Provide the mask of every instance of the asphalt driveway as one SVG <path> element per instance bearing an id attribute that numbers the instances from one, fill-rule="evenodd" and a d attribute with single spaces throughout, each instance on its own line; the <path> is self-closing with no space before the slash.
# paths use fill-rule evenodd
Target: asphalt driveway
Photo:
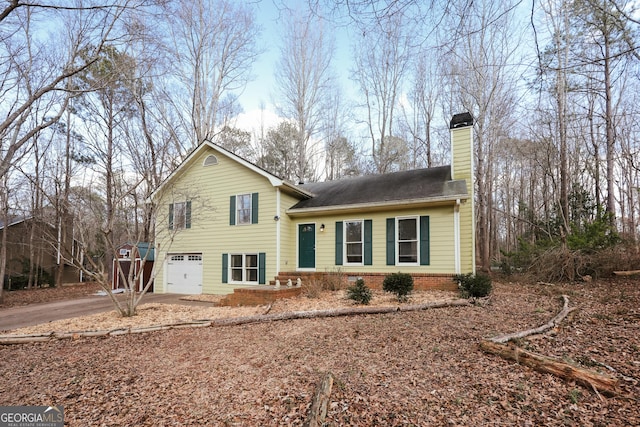
<path id="1" fill-rule="evenodd" d="M 51 322 L 57 320 L 84 316 L 114 310 L 113 304 L 110 297 L 97 295 L 83 298 L 22 306 L 18 306 L 0 309 L 0 331 L 4 331 Z M 211 306 L 212 304 L 208 302 L 188 301 L 179 299 L 185 295 L 173 294 L 146 294 L 141 303 L 159 303 L 188 305 Z"/>

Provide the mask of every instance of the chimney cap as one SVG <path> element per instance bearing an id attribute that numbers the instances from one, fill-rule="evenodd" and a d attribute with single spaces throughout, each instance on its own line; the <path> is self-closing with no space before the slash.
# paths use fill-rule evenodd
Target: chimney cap
<path id="1" fill-rule="evenodd" d="M 454 114 L 450 122 L 450 129 L 454 129 L 463 127 L 472 126 L 473 124 L 473 116 L 468 112 L 463 113 Z"/>

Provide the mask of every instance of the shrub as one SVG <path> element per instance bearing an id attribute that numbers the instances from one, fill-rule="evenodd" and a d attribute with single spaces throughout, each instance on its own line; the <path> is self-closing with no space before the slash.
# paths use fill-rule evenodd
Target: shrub
<path id="1" fill-rule="evenodd" d="M 396 294 L 398 301 L 402 302 L 408 300 L 408 295 L 412 292 L 414 284 L 413 279 L 411 275 L 406 273 L 394 273 L 386 276 L 383 282 L 383 291 Z"/>
<path id="2" fill-rule="evenodd" d="M 347 290 L 347 298 L 348 298 L 356 302 L 357 304 L 368 305 L 372 298 L 372 291 L 366 286 L 364 281 L 362 278 L 358 278 L 353 286 L 349 287 Z"/>
<path id="3" fill-rule="evenodd" d="M 492 282 L 489 276 L 480 274 L 474 275 L 470 273 L 466 274 L 460 274 L 453 276 L 453 281 L 458 283 L 462 296 L 466 298 L 479 298 L 488 296 L 492 289 Z"/>
<path id="4" fill-rule="evenodd" d="M 346 285 L 346 277 L 340 269 L 336 269 L 305 279 L 303 279 L 302 294 L 309 298 L 315 299 L 321 296 L 322 292 L 329 291 L 335 291 L 345 289 Z"/>
<path id="5" fill-rule="evenodd" d="M 325 289 L 324 281 L 321 279 L 314 278 L 303 282 L 302 291 L 301 289 L 302 294 L 308 298 L 313 299 L 320 298 L 321 294 Z"/>

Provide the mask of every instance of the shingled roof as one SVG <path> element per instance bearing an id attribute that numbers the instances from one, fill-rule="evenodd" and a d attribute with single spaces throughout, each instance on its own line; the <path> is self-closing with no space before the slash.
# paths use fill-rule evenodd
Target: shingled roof
<path id="1" fill-rule="evenodd" d="M 336 208 L 341 206 L 393 204 L 394 202 L 413 201 L 427 202 L 431 201 L 463 199 L 468 198 L 465 180 L 451 180 L 451 166 L 436 167 L 376 175 L 370 175 L 325 182 L 300 185 L 304 190 L 310 192 L 315 196 L 301 201 L 288 210 L 292 212 L 310 209 L 317 210 Z"/>

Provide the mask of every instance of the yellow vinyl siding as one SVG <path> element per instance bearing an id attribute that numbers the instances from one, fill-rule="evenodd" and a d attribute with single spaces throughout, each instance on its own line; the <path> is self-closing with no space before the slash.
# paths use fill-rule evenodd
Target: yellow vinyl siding
<path id="1" fill-rule="evenodd" d="M 298 199 L 281 192 L 281 210 L 280 214 L 281 228 L 281 263 L 279 271 L 291 271 L 295 270 L 297 263 L 296 247 L 297 225 L 285 212 L 288 209 L 297 203 Z M 316 232 L 320 232 L 317 228 Z"/>
<path id="2" fill-rule="evenodd" d="M 454 264 L 453 217 L 453 204 L 449 206 L 429 208 L 398 210 L 386 212 L 367 213 L 343 215 L 333 215 L 314 218 L 300 218 L 293 221 L 294 234 L 298 224 L 311 223 L 316 223 L 316 271 L 331 271 L 338 268 L 344 272 L 364 272 L 381 273 L 401 271 L 405 272 L 440 273 L 454 273 L 455 268 Z M 401 216 L 425 216 L 430 216 L 430 265 L 424 266 L 404 266 L 386 265 L 386 219 Z M 342 266 L 335 266 L 335 221 L 372 220 L 372 265 Z M 288 257 L 294 260 L 294 265 L 288 269 L 294 271 L 296 256 L 296 238 L 295 233 L 289 243 L 290 251 Z M 321 224 L 325 224 L 325 232 L 320 232 Z"/>
<path id="3" fill-rule="evenodd" d="M 266 281 L 270 280 L 277 274 L 276 253 L 276 190 L 267 179 L 224 155 L 211 149 L 205 149 L 199 156 L 195 156 L 185 168 L 183 174 L 175 178 L 164 191 L 158 205 L 158 235 L 168 235 L 168 204 L 188 197 L 192 202 L 192 229 L 181 230 L 175 234 L 172 242 L 159 243 L 158 261 L 163 263 L 167 253 L 184 253 L 195 252 L 203 254 L 203 293 L 213 293 L 226 294 L 239 284 L 222 284 L 222 253 L 266 253 Z M 258 193 L 258 223 L 245 225 L 229 225 L 230 195 Z M 165 291 L 164 268 L 158 270 L 157 284 L 159 292 Z M 218 159 L 218 165 L 202 167 L 203 161 L 209 154 L 215 154 Z M 286 226 L 282 226 L 281 231 L 286 230 Z"/>
<path id="4" fill-rule="evenodd" d="M 475 228 L 473 212 L 474 212 L 474 183 L 473 152 L 473 126 L 465 127 L 451 130 L 452 152 L 452 178 L 456 180 L 464 179 L 466 181 L 467 191 L 470 196 L 466 203 L 462 203 L 460 207 L 460 249 L 461 271 L 463 273 L 475 272 Z"/>

